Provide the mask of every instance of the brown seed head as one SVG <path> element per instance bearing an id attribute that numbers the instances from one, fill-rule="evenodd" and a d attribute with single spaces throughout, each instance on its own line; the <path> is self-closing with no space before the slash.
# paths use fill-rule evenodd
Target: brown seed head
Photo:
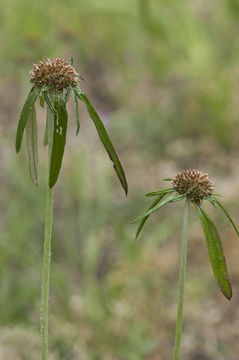
<path id="1" fill-rule="evenodd" d="M 51 59 L 51 58 L 44 57 L 38 64 L 33 64 L 33 69 L 30 73 L 30 82 L 34 83 L 37 87 L 48 86 L 57 91 L 61 91 L 66 88 L 70 86 L 75 87 L 76 85 L 76 81 L 79 80 L 79 75 L 71 64 L 63 59 L 59 58 L 55 58 Z"/>
<path id="2" fill-rule="evenodd" d="M 173 180 L 172 183 L 173 188 L 180 194 L 185 194 L 187 198 L 194 202 L 198 203 L 205 198 L 213 194 L 214 189 L 214 185 L 208 177 L 208 175 L 201 172 L 193 169 L 194 170 L 185 170 L 177 174 Z"/>

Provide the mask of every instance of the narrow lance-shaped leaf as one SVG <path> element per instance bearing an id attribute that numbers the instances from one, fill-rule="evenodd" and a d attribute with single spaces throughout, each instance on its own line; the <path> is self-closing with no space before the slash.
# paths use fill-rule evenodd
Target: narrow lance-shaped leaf
<path id="1" fill-rule="evenodd" d="M 184 199 L 185 197 L 185 195 L 172 195 L 170 196 L 155 206 L 149 210 L 144 214 L 135 219 L 133 222 L 134 223 L 138 221 L 147 217 L 160 208 L 166 204 L 172 202 L 176 202 Z"/>
<path id="2" fill-rule="evenodd" d="M 23 135 L 27 122 L 29 115 L 36 100 L 39 95 L 40 91 L 40 89 L 36 87 L 33 87 L 30 92 L 25 103 L 21 112 L 20 118 L 18 124 L 17 132 L 16 137 L 16 151 L 17 153 L 20 151 L 22 140 Z"/>
<path id="3" fill-rule="evenodd" d="M 89 114 L 94 123 L 100 138 L 100 139 L 104 146 L 108 154 L 114 165 L 115 170 L 120 181 L 125 191 L 125 192 L 127 196 L 128 188 L 127 183 L 123 168 L 118 157 L 110 139 L 102 122 L 98 114 L 90 102 L 87 96 L 83 93 L 74 89 L 75 93 L 86 106 Z"/>
<path id="4" fill-rule="evenodd" d="M 51 156 L 53 144 L 54 130 L 54 118 L 55 114 L 47 107 L 47 132 L 48 148 L 48 152 L 49 168 L 50 166 Z M 54 98 L 54 97 L 51 93 L 52 98 Z"/>
<path id="5" fill-rule="evenodd" d="M 230 285 L 228 273 L 222 245 L 219 235 L 216 228 L 214 224 L 199 204 L 193 203 L 197 209 L 198 213 L 201 223 L 205 236 L 207 244 L 209 257 L 212 269 L 215 277 L 222 292 L 226 298 L 231 299 L 232 295 L 231 285 Z"/>
<path id="6" fill-rule="evenodd" d="M 71 89 L 72 88 L 68 87 L 65 94 L 63 101 L 65 104 L 68 102 L 71 90 Z"/>
<path id="7" fill-rule="evenodd" d="M 239 231 L 237 227 L 231 217 L 229 213 L 228 212 L 217 198 L 211 197 L 207 199 L 214 205 L 215 204 L 219 205 L 218 206 L 223 212 L 226 216 L 233 227 L 235 231 L 239 238 Z"/>
<path id="8" fill-rule="evenodd" d="M 45 99 L 43 94 L 41 93 L 39 97 L 40 102 L 40 106 L 43 108 L 44 107 Z"/>
<path id="9" fill-rule="evenodd" d="M 50 94 L 49 96 L 49 91 L 47 90 L 48 91 L 44 91 L 43 94 L 46 102 L 50 110 L 54 113 L 56 113 L 57 112 L 51 101 Z"/>
<path id="10" fill-rule="evenodd" d="M 151 215 L 147 215 L 149 216 L 144 217 L 141 221 L 138 227 L 135 238 L 136 240 L 139 235 L 145 223 L 149 217 Z M 150 210 L 158 204 L 166 194 L 165 192 L 164 194 L 162 194 L 157 198 L 155 199 L 148 209 L 149 210 Z"/>
<path id="11" fill-rule="evenodd" d="M 168 189 L 158 190 L 160 191 L 151 192 L 146 194 L 147 197 L 158 196 L 162 194 L 164 194 L 174 192 L 174 189 L 172 188 L 166 188 Z"/>
<path id="12" fill-rule="evenodd" d="M 52 147 L 50 161 L 49 187 L 52 188 L 55 184 L 58 178 L 62 163 L 62 159 L 63 157 L 66 140 L 67 124 L 67 118 L 68 118 L 65 104 L 59 99 L 54 103 L 56 110 L 56 114 L 54 114 L 54 130 L 53 134 Z"/>
<path id="13" fill-rule="evenodd" d="M 80 123 L 79 112 L 78 103 L 78 99 L 75 93 L 74 89 L 72 89 L 72 91 L 74 102 L 75 113 L 76 129 L 76 135 L 78 135 L 80 128 Z"/>
<path id="14" fill-rule="evenodd" d="M 37 131 L 36 114 L 35 107 L 33 104 L 26 126 L 26 144 L 28 153 L 29 163 L 30 173 L 32 180 L 35 185 L 38 185 L 38 160 L 37 139 Z"/>
<path id="15" fill-rule="evenodd" d="M 44 146 L 47 146 L 48 142 L 48 113 L 47 111 L 46 126 L 44 134 L 44 138 L 43 142 Z"/>

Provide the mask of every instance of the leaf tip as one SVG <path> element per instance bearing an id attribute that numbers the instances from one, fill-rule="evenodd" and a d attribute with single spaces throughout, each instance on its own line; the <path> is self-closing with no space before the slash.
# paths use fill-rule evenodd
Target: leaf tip
<path id="1" fill-rule="evenodd" d="M 223 293 L 226 298 L 230 301 L 232 298 L 232 291 L 231 288 L 229 293 L 224 293 L 226 292 Z"/>
<path id="2" fill-rule="evenodd" d="M 126 197 L 128 196 L 128 187 L 127 184 L 125 188 L 124 186 L 124 189 Z"/>

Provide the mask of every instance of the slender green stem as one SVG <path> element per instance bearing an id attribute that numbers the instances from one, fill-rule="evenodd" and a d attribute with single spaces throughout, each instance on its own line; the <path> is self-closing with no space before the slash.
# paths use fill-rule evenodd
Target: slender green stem
<path id="1" fill-rule="evenodd" d="M 53 202 L 53 188 L 48 188 L 47 192 L 46 211 L 45 225 L 44 248 L 43 256 L 42 277 L 42 294 L 41 299 L 42 303 L 41 314 L 41 328 L 42 350 L 42 360 L 47 360 L 48 354 L 48 310 L 49 292 L 50 272 L 51 250 L 51 244 L 52 224 Z"/>
<path id="2" fill-rule="evenodd" d="M 179 286 L 178 301 L 178 307 L 177 314 L 176 331 L 174 349 L 174 360 L 179 360 L 180 347 L 181 341 L 182 330 L 183 316 L 183 312 L 184 290 L 184 283 L 186 268 L 187 246 L 188 219 L 189 215 L 190 200 L 186 199 L 184 212 L 182 232 L 182 240 L 181 249 L 180 268 Z"/>

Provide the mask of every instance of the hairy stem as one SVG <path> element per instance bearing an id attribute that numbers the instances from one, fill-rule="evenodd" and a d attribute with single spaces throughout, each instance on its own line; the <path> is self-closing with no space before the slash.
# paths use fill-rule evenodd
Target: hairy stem
<path id="1" fill-rule="evenodd" d="M 46 211 L 45 225 L 44 248 L 43 256 L 42 277 L 42 287 L 41 306 L 42 304 L 41 313 L 41 328 L 42 350 L 42 360 L 47 360 L 48 354 L 48 312 L 49 292 L 50 272 L 51 250 L 51 244 L 52 224 L 53 202 L 53 188 L 48 188 L 47 192 Z"/>
<path id="2" fill-rule="evenodd" d="M 179 360 L 180 347 L 181 341 L 182 330 L 183 316 L 183 312 L 184 290 L 184 283 L 186 268 L 187 246 L 188 219 L 189 215 L 190 200 L 186 199 L 185 202 L 184 214 L 183 218 L 182 237 L 181 251 L 180 266 L 179 288 L 178 299 L 178 307 L 177 314 L 176 331 L 174 349 L 174 355 L 173 359 L 175 360 Z"/>

